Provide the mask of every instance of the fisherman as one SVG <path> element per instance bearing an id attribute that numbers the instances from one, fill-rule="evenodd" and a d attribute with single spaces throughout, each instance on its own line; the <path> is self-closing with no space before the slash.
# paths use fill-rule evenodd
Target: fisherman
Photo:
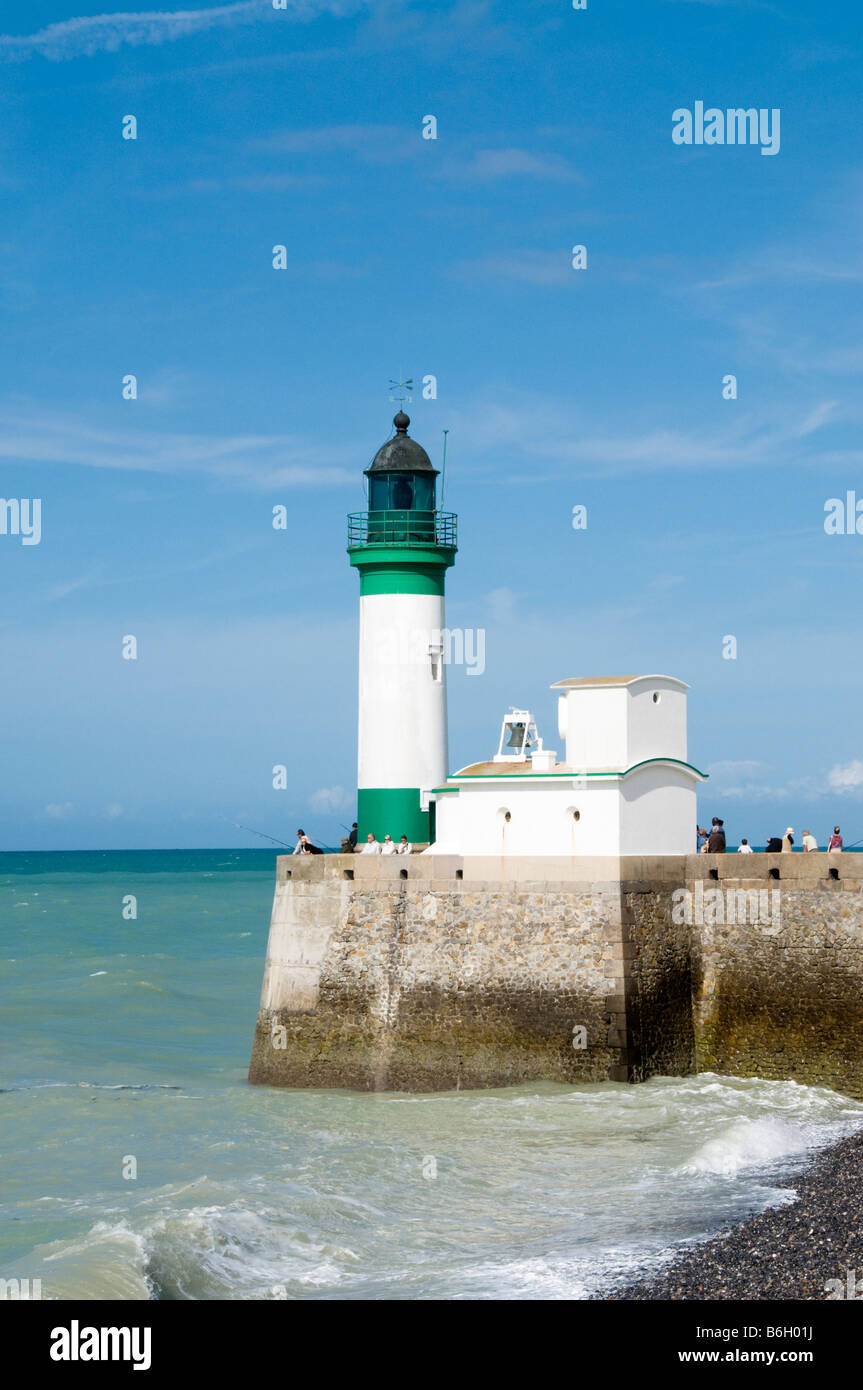
<path id="1" fill-rule="evenodd" d="M 358 823 L 354 822 L 351 827 L 348 839 L 352 852 L 356 850 L 358 839 Z"/>
<path id="2" fill-rule="evenodd" d="M 296 855 L 309 852 L 306 848 L 308 841 L 305 833 L 301 828 L 297 832 L 297 842 L 292 854 Z"/>

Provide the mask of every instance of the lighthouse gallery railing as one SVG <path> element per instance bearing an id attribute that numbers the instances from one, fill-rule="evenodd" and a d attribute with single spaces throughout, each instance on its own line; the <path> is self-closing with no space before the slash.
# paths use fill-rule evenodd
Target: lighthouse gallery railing
<path id="1" fill-rule="evenodd" d="M 402 545 L 457 548 L 457 514 L 440 511 L 390 511 L 351 512 L 348 516 L 348 547 L 375 546 L 398 546 Z"/>

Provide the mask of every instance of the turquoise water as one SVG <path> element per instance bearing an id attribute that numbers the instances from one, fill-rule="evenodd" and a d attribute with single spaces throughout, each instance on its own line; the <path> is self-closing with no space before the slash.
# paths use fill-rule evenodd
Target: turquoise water
<path id="1" fill-rule="evenodd" d="M 245 1080 L 262 974 L 274 877 L 275 851 L 207 851 L 0 855 L 0 1278 L 41 1278 L 43 1298 L 579 1298 L 666 1260 L 676 1244 L 706 1237 L 723 1224 L 791 1195 L 766 1183 L 809 1150 L 863 1125 L 863 1106 L 820 1088 L 710 1076 L 659 1079 L 644 1085 L 537 1086 L 426 1096 L 251 1089 Z M 137 897 L 137 920 L 123 919 L 123 898 Z"/>

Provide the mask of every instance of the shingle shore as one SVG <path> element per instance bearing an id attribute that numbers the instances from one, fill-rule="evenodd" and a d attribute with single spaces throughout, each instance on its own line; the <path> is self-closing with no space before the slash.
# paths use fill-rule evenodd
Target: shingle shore
<path id="1" fill-rule="evenodd" d="M 863 1133 L 857 1133 L 824 1151 L 800 1172 L 777 1181 L 777 1186 L 796 1189 L 799 1199 L 785 1206 L 771 1209 L 690 1249 L 660 1274 L 605 1296 L 611 1300 L 825 1300 L 830 1292 L 824 1285 L 835 1278 L 845 1286 L 849 1269 L 860 1278 L 859 1292 L 863 1297 Z"/>

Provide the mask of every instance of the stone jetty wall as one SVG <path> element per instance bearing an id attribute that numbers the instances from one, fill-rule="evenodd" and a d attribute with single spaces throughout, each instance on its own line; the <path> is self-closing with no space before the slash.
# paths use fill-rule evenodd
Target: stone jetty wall
<path id="1" fill-rule="evenodd" d="M 792 855 L 575 859 L 332 856 L 280 857 L 260 1008 L 249 1080 L 279 1086 L 428 1091 L 501 1086 L 530 1081 L 640 1080 L 703 1070 L 822 1083 L 863 1099 L 863 855 Z"/>

